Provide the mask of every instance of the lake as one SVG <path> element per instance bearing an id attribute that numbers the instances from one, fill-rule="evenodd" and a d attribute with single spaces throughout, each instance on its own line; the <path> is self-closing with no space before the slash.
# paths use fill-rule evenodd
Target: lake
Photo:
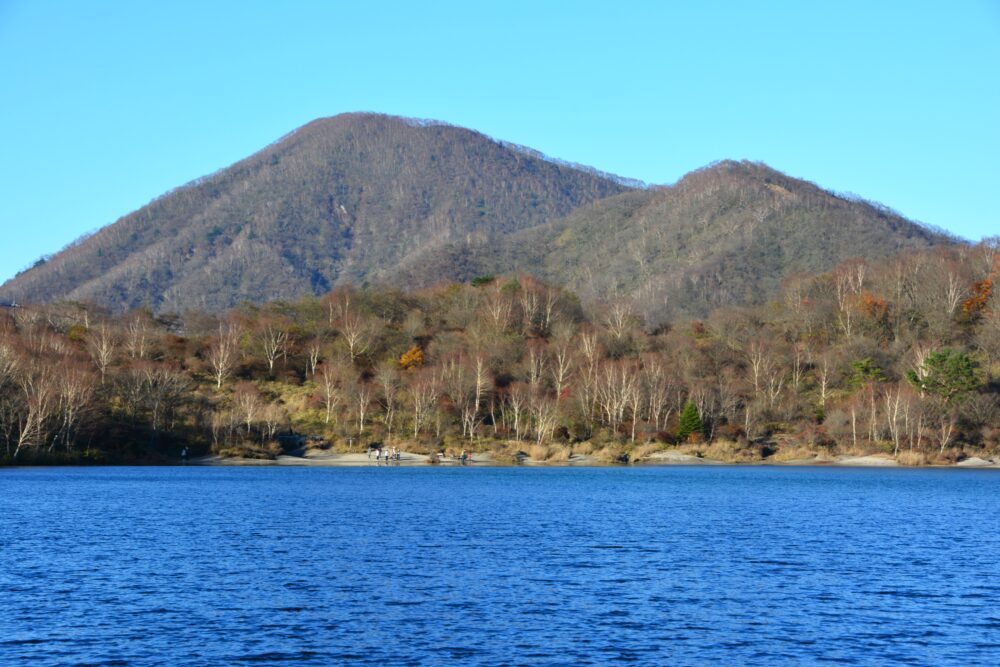
<path id="1" fill-rule="evenodd" d="M 0 470 L 0 665 L 336 665 L 801 665 L 824 664 L 1000 665 L 1000 475 L 995 471 L 729 467 L 606 468 L 80 468 Z"/>

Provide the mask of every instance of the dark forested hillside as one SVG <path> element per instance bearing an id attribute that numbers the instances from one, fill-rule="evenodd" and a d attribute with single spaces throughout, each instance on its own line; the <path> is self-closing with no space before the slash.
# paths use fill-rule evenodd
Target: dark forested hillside
<path id="1" fill-rule="evenodd" d="M 519 232 L 506 239 L 460 243 L 431 250 L 401 266 L 396 281 L 411 285 L 440 279 L 467 280 L 476 275 L 521 270 L 571 288 L 586 298 L 630 297 L 647 316 L 656 319 L 682 314 L 703 316 L 720 305 L 761 303 L 777 293 L 782 281 L 795 274 L 825 271 L 848 258 L 875 259 L 953 241 L 944 235 L 913 223 L 884 207 L 829 192 L 756 163 L 726 161 L 689 174 L 673 186 L 626 192 L 579 208 L 564 218 Z"/>
<path id="2" fill-rule="evenodd" d="M 372 114 L 348 114 L 312 122 L 244 161 L 167 194 L 0 287 L 1 298 L 37 302 L 68 300 L 95 302 L 119 310 L 147 305 L 157 311 L 180 311 L 190 308 L 223 309 L 246 299 L 254 302 L 327 292 L 333 285 L 377 280 L 384 270 L 414 253 L 453 241 L 508 234 L 564 215 L 581 205 L 628 189 L 615 178 L 549 160 L 466 129 Z"/>

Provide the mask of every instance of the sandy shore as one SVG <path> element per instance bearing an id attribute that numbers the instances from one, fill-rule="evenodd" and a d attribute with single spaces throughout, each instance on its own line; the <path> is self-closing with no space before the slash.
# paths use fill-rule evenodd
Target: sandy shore
<path id="1" fill-rule="evenodd" d="M 576 454 L 566 461 L 552 462 L 535 460 L 527 457 L 521 458 L 517 464 L 497 462 L 490 453 L 473 453 L 464 464 L 458 457 L 441 456 L 436 464 L 432 464 L 428 455 L 402 451 L 398 460 L 394 459 L 388 462 L 371 458 L 365 453 L 337 453 L 321 450 L 310 450 L 299 454 L 280 455 L 274 459 L 251 459 L 211 455 L 197 458 L 189 462 L 193 465 L 220 466 L 300 466 L 333 467 L 400 466 L 428 466 L 432 465 L 449 466 L 505 466 L 514 465 L 537 466 L 587 466 L 604 465 L 601 461 L 592 456 Z"/>
<path id="2" fill-rule="evenodd" d="M 212 455 L 193 459 L 189 464 L 212 466 L 298 466 L 331 467 L 397 466 L 428 466 L 432 464 L 428 455 L 410 452 L 401 452 L 399 460 L 387 462 L 374 460 L 364 453 L 336 453 L 325 450 L 311 449 L 297 454 L 281 455 L 273 460 L 260 459 L 228 458 Z M 843 456 L 832 458 L 817 457 L 782 461 L 760 461 L 749 463 L 733 463 L 700 457 L 672 450 L 652 453 L 649 458 L 638 461 L 634 465 L 669 466 L 700 465 L 704 466 L 731 465 L 812 466 L 869 467 L 900 467 L 899 463 L 889 455 Z M 567 461 L 538 461 L 524 456 L 515 464 L 497 461 L 488 453 L 477 453 L 471 455 L 464 465 L 481 467 L 518 465 L 531 466 L 592 466 L 613 465 L 588 455 L 573 454 Z M 1000 469 L 1000 461 L 971 457 L 949 467 Z M 464 464 L 456 457 L 441 457 L 436 465 L 447 466 L 459 466 Z"/>

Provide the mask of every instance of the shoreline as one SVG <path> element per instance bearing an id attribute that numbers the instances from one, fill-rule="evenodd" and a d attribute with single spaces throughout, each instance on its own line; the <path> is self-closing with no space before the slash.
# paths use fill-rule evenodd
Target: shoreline
<path id="1" fill-rule="evenodd" d="M 780 461 L 725 461 L 701 457 L 674 451 L 665 451 L 634 462 L 618 463 L 601 460 L 589 455 L 575 455 L 564 461 L 542 461 L 524 458 L 515 462 L 499 461 L 487 453 L 472 454 L 465 463 L 454 457 L 444 457 L 433 463 L 428 455 L 402 451 L 399 460 L 377 461 L 362 453 L 320 453 L 308 452 L 303 455 L 284 454 L 272 459 L 259 459 L 228 457 L 210 455 L 193 459 L 185 464 L 190 466 L 267 467 L 281 466 L 300 467 L 663 467 L 686 466 L 773 467 L 886 468 L 916 469 L 921 468 L 1000 470 L 1000 460 L 972 457 L 954 464 L 937 464 L 903 465 L 891 457 L 883 455 L 850 456 L 842 455 L 831 458 L 818 457 Z"/>
<path id="2" fill-rule="evenodd" d="M 0 469 L 67 467 L 207 467 L 473 467 L 481 468 L 502 467 L 552 468 L 595 467 L 619 468 L 626 467 L 704 467 L 717 466 L 740 467 L 881 468 L 910 469 L 931 468 L 940 469 L 1000 470 L 1000 457 L 982 458 L 974 455 L 955 463 L 903 463 L 886 454 L 819 456 L 778 460 L 773 458 L 750 460 L 724 460 L 690 454 L 679 450 L 658 451 L 633 461 L 615 461 L 584 454 L 573 454 L 567 459 L 535 460 L 524 454 L 513 460 L 506 456 L 498 459 L 490 452 L 473 453 L 465 463 L 453 456 L 439 456 L 437 461 L 431 461 L 430 455 L 401 451 L 399 460 L 377 461 L 362 452 L 344 453 L 317 449 L 279 455 L 275 458 L 228 457 L 210 454 L 188 460 L 170 459 L 101 462 L 95 461 L 29 461 L 21 465 L 1 464 Z"/>

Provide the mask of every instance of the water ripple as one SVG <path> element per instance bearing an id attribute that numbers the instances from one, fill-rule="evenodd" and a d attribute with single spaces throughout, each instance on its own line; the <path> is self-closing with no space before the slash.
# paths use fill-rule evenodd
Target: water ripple
<path id="1" fill-rule="evenodd" d="M 0 470 L 0 664 L 5 665 L 373 665 L 776 665 L 781 664 L 1000 665 L 1000 532 L 989 522 L 1000 513 L 1000 477 L 978 471 L 739 468 L 621 469 L 317 469 L 96 468 Z"/>

